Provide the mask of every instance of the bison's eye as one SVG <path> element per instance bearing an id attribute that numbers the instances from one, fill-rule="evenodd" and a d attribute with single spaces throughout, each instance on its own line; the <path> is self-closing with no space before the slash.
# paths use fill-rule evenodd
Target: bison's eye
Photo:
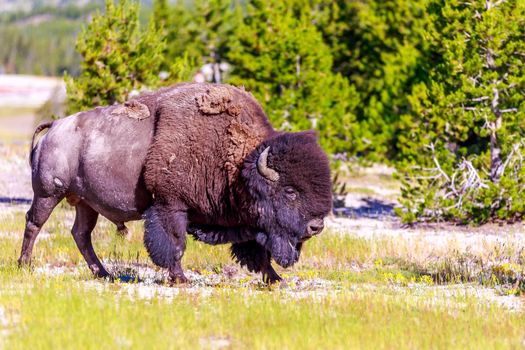
<path id="1" fill-rule="evenodd" d="M 286 197 L 291 200 L 296 200 L 297 196 L 297 192 L 294 188 L 290 187 L 286 187 L 284 190 Z"/>

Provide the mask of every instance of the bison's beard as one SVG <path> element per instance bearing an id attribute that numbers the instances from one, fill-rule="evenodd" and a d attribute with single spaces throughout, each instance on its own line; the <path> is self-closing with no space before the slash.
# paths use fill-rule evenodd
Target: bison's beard
<path id="1" fill-rule="evenodd" d="M 298 242 L 292 242 L 288 237 L 279 235 L 274 233 L 261 233 L 256 234 L 256 241 L 268 250 L 277 264 L 285 268 L 290 267 L 298 261 L 300 254 L 302 243 Z"/>

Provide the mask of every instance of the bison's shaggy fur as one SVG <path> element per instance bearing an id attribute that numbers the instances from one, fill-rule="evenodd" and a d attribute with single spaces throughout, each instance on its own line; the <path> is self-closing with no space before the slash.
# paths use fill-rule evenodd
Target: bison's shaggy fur
<path id="1" fill-rule="evenodd" d="M 322 218 L 328 214 L 331 206 L 330 176 L 327 157 L 316 143 L 316 134 L 311 132 L 293 133 L 280 133 L 273 129 L 261 108 L 252 95 L 240 89 L 225 85 L 194 84 L 179 86 L 165 91 L 155 101 L 156 129 L 154 138 L 146 159 L 144 177 L 147 188 L 154 195 L 154 205 L 146 214 L 145 244 L 155 263 L 170 268 L 170 272 L 181 271 L 180 262 L 185 246 L 184 236 L 187 230 L 198 239 L 211 244 L 233 243 L 232 254 L 252 271 L 262 271 L 271 282 L 279 278 L 270 265 L 271 256 L 284 267 L 294 264 L 299 257 L 301 242 L 322 228 Z M 265 165 L 275 174 L 273 178 L 261 173 L 259 158 L 265 152 L 267 156 Z M 181 280 L 185 279 L 181 272 L 173 278 Z"/>
<path id="2" fill-rule="evenodd" d="M 181 84 L 144 94 L 123 104 L 97 108 L 70 116 L 39 127 L 35 133 L 30 154 L 34 200 L 26 216 L 26 224 L 19 264 L 29 264 L 34 243 L 42 227 L 57 204 L 64 198 L 77 209 L 72 234 L 79 249 L 91 270 L 98 277 L 110 276 L 92 249 L 91 234 L 100 214 L 115 223 L 120 232 L 126 232 L 124 222 L 145 218 L 144 243 L 152 259 L 157 265 L 168 268 L 172 281 L 186 281 L 180 262 L 184 252 L 187 232 L 199 240 L 211 244 L 232 243 L 232 256 L 249 270 L 262 273 L 267 282 L 280 280 L 271 265 L 271 259 L 285 267 L 297 262 L 303 241 L 322 231 L 324 217 L 332 207 L 328 159 L 316 142 L 316 134 L 311 132 L 285 133 L 274 131 L 258 102 L 247 91 L 226 85 L 198 84 Z M 35 144 L 36 135 L 46 127 L 50 130 Z"/>

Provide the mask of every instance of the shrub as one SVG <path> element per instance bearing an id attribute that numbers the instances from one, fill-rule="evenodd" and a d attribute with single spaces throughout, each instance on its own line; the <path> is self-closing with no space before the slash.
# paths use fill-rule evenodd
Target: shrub
<path id="1" fill-rule="evenodd" d="M 521 218 L 524 211 L 525 200 L 523 194 L 525 182 L 522 153 L 523 147 L 525 103 L 525 3 L 521 1 L 498 1 L 474 2 L 434 0 L 432 4 L 435 28 L 430 36 L 436 57 L 433 69 L 428 72 L 430 80 L 427 84 L 420 84 L 409 99 L 413 110 L 402 119 L 403 136 L 399 138 L 399 146 L 403 160 L 398 165 L 399 173 L 403 183 L 402 200 L 405 210 L 399 212 L 407 222 L 423 217 L 434 219 L 455 219 L 460 221 L 481 223 L 491 220 L 511 220 Z"/>

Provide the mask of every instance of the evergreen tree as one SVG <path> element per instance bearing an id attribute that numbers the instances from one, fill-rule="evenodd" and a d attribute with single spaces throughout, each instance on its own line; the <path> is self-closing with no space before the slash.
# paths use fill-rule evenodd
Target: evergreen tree
<path id="1" fill-rule="evenodd" d="M 211 64 L 214 71 L 213 81 L 218 82 L 222 80 L 222 73 L 219 67 L 227 53 L 229 40 L 239 14 L 231 0 L 197 0 L 189 2 L 179 1 L 171 8 L 167 5 L 165 0 L 156 0 L 154 4 L 154 22 L 159 26 L 165 26 L 163 31 L 167 44 L 166 57 L 179 57 L 185 53 L 195 70 L 206 64 Z"/>
<path id="2" fill-rule="evenodd" d="M 491 219 L 511 219 L 521 217 L 525 211 L 523 193 L 525 186 L 525 169 L 522 164 L 525 106 L 525 3 L 521 1 L 492 0 L 467 2 L 456 0 L 434 0 L 432 4 L 436 17 L 432 40 L 436 54 L 440 55 L 440 62 L 429 73 L 431 80 L 428 84 L 419 86 L 419 91 L 410 97 L 414 113 L 404 118 L 402 126 L 405 135 L 399 140 L 404 160 L 399 166 L 404 176 L 403 202 L 408 210 L 404 214 L 406 221 L 414 220 L 416 216 L 429 215 L 435 218 L 456 218 L 481 222 Z"/>
<path id="3" fill-rule="evenodd" d="M 401 116 L 410 112 L 411 106 L 408 99 L 414 87 L 428 79 L 427 70 L 434 62 L 429 47 L 428 27 L 432 22 L 427 10 L 429 0 L 351 1 L 341 0 L 339 1 L 311 1 L 318 4 L 316 22 L 330 48 L 334 60 L 333 71 L 344 75 L 360 94 L 361 102 L 357 107 L 356 114 L 360 125 L 358 137 L 363 141 L 360 153 L 370 159 L 381 160 L 396 160 L 398 150 L 397 141 L 400 131 L 398 127 Z"/>
<path id="4" fill-rule="evenodd" d="M 90 24 L 79 34 L 76 47 L 82 57 L 80 77 L 76 78 L 66 77 L 69 112 L 125 101 L 133 91 L 140 91 L 144 89 L 153 89 L 164 83 L 159 76 L 164 60 L 163 54 L 166 45 L 152 23 L 145 30 L 140 27 L 138 19 L 139 8 L 136 2 L 121 0 L 118 4 L 114 4 L 112 0 L 106 0 L 105 13 L 98 13 L 94 15 Z M 171 58 L 173 63 L 169 65 L 171 69 L 167 81 L 175 81 L 184 75 L 183 64 L 180 58 Z"/>
<path id="5" fill-rule="evenodd" d="M 263 1 L 256 0 L 248 2 L 243 20 L 237 27 L 231 41 L 227 59 L 233 66 L 230 83 L 246 86 L 262 104 L 273 125 L 279 129 L 295 131 L 314 128 L 320 131 L 321 141 L 326 150 L 332 153 L 353 153 L 356 146 L 354 137 L 356 124 L 353 111 L 358 102 L 357 95 L 342 76 L 332 73 L 332 58 L 329 47 L 323 42 L 322 36 L 313 23 L 313 10 L 308 1 L 273 1 L 269 3 Z"/>
<path id="6" fill-rule="evenodd" d="M 157 29 L 165 29 L 169 25 L 170 17 L 170 8 L 167 0 L 155 0 L 153 3 L 153 23 Z"/>

